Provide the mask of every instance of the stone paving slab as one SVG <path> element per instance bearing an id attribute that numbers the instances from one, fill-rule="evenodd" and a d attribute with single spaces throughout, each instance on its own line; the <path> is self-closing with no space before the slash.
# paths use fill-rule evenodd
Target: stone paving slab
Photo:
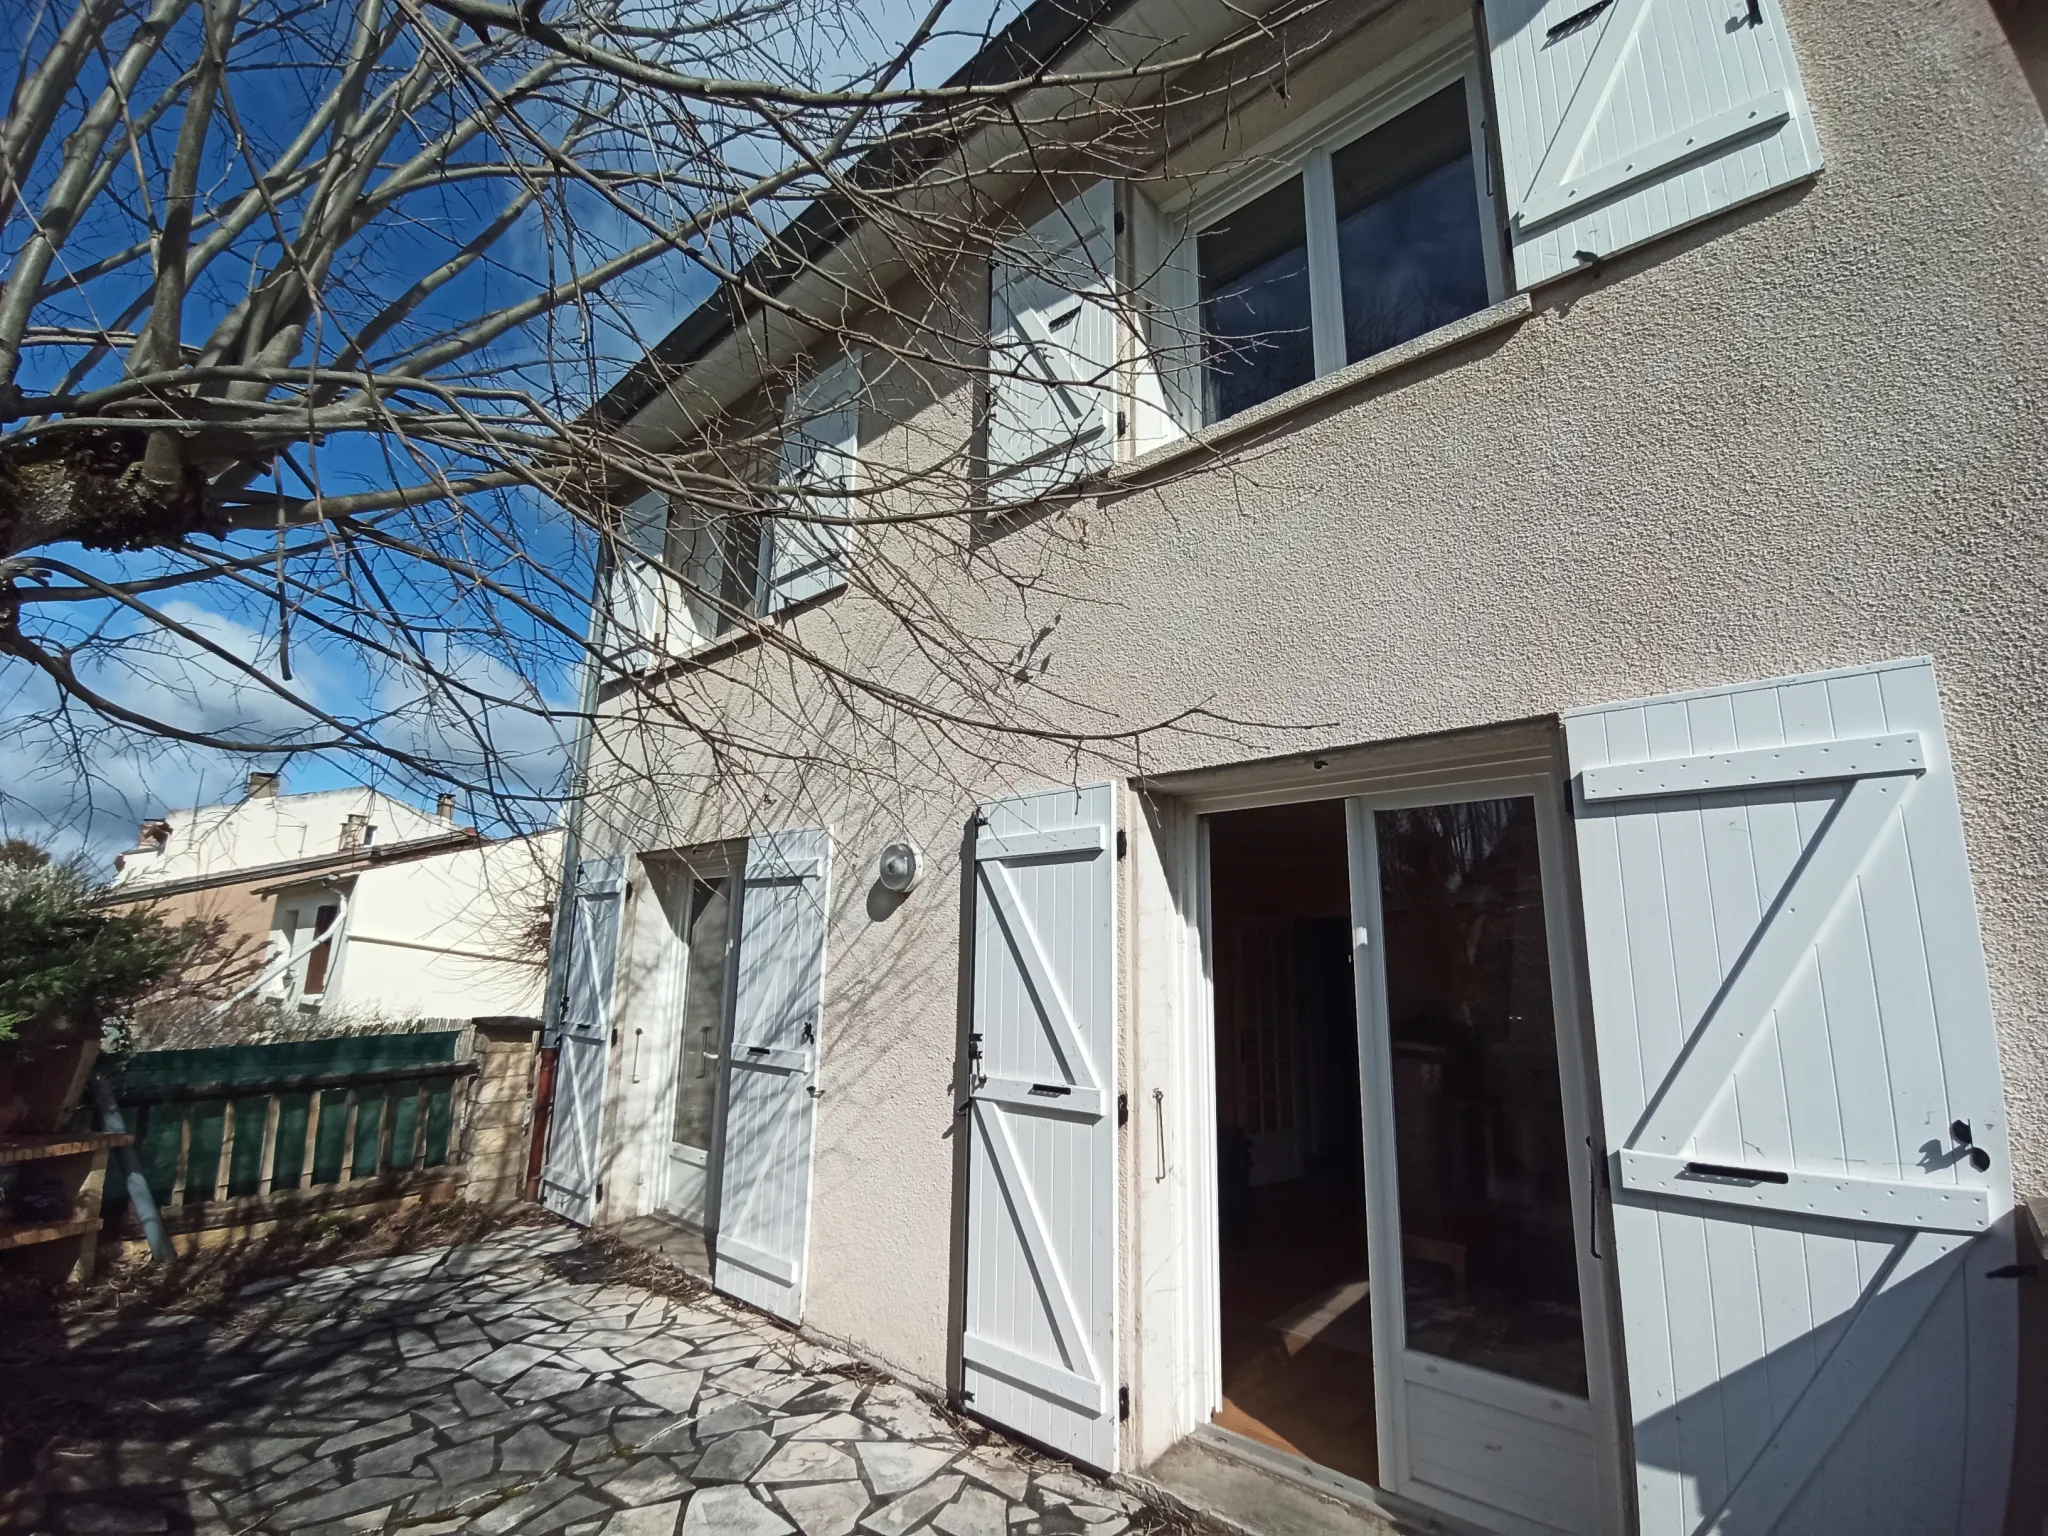
<path id="1" fill-rule="evenodd" d="M 851 1359 L 715 1299 L 687 1303 L 607 1281 L 572 1228 L 526 1228 L 476 1245 L 326 1269 L 246 1286 L 224 1311 L 73 1329 L 59 1340 L 0 1339 L 0 1395 L 15 1404 L 0 1452 L 0 1529 L 60 1536 L 133 1532 L 249 1536 L 377 1531 L 662 1536 L 1118 1536 L 1146 1518 L 1136 1499 L 1071 1469 L 990 1439 L 973 1446 L 935 1406 Z"/>

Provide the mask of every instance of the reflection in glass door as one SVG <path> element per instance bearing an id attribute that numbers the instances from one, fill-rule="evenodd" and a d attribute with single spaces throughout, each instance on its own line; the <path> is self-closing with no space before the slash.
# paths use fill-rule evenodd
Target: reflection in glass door
<path id="1" fill-rule="evenodd" d="M 1497 1529 L 1589 1529 L 1598 1523 L 1594 1432 L 1573 1196 L 1584 1166 L 1576 1101 L 1568 1108 L 1561 1084 L 1557 1023 L 1560 1007 L 1545 907 L 1544 840 L 1534 799 L 1518 796 L 1382 809 L 1354 800 L 1350 817 L 1361 1040 L 1383 1485 Z"/>
<path id="2" fill-rule="evenodd" d="M 709 1219 L 709 1170 L 716 1112 L 719 1061 L 727 1010 L 728 939 L 731 929 L 732 878 L 728 875 L 692 877 L 680 917 L 684 950 L 683 994 L 677 1016 L 676 1075 L 668 1150 L 664 1209 L 678 1218 L 702 1229 Z"/>

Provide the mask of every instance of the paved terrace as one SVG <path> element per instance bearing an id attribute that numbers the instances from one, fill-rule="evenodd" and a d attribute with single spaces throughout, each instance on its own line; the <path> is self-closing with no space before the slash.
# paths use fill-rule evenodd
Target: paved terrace
<path id="1" fill-rule="evenodd" d="M 978 1445 L 916 1395 L 855 1361 L 710 1298 L 680 1301 L 608 1279 L 609 1267 L 563 1228 L 528 1228 L 465 1247 L 324 1269 L 244 1287 L 227 1307 L 202 1316 L 166 1314 L 39 1340 L 0 1326 L 0 1395 L 12 1433 L 0 1447 L 0 1530 L 76 1535 L 121 1532 L 567 1532 L 582 1536 L 837 1536 L 935 1531 L 948 1536 L 1115 1536 L 1152 1519 L 1126 1494 L 993 1439 Z"/>

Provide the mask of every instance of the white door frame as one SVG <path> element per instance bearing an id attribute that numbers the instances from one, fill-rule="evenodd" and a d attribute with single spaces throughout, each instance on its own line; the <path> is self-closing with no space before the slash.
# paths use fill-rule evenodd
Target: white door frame
<path id="1" fill-rule="evenodd" d="M 1607 1194 L 1592 1182 L 1603 1162 L 1574 851 L 1564 818 L 1562 739 L 1554 720 L 1436 741 L 1396 743 L 1161 777 L 1135 787 L 1146 809 L 1126 819 L 1138 843 L 1132 941 L 1138 992 L 1130 1076 L 1135 1108 L 1150 1112 L 1152 1085 L 1180 1098 L 1179 1112 L 1160 1110 L 1161 1124 L 1135 1140 L 1128 1173 L 1137 1243 L 1148 1242 L 1147 1230 L 1173 1232 L 1171 1259 L 1126 1253 L 1132 1338 L 1178 1332 L 1186 1344 L 1172 1355 L 1134 1360 L 1133 1465 L 1144 1465 L 1188 1433 L 1206 1429 L 1221 1400 L 1218 1215 L 1213 1176 L 1217 1156 L 1213 1029 L 1207 816 L 1217 812 L 1322 800 L 1359 800 L 1366 809 L 1394 809 L 1482 798 L 1532 797 L 1535 802 L 1567 1135 L 1603 1529 L 1628 1529 L 1632 1460 L 1618 1333 L 1618 1305 Z M 1297 1470 L 1354 1494 L 1378 1492 L 1311 1461 Z"/>

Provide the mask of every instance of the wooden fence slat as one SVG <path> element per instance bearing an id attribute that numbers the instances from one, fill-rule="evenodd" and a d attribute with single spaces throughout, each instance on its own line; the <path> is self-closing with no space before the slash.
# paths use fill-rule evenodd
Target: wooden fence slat
<path id="1" fill-rule="evenodd" d="M 258 1195 L 268 1195 L 273 1187 L 281 1103 L 276 1095 L 266 1096 L 264 1120 L 258 1167 Z"/>
<path id="2" fill-rule="evenodd" d="M 224 1103 L 221 1141 L 213 1190 L 208 1195 L 209 1199 L 229 1199 L 232 1174 L 232 1158 L 236 1137 L 237 1121 L 235 1100 L 229 1100 Z"/>
<path id="3" fill-rule="evenodd" d="M 422 1082 L 415 1093 L 415 1112 L 412 1127 L 412 1143 L 408 1165 L 414 1172 L 424 1169 L 427 1151 L 427 1131 L 431 1100 L 428 1083 Z"/>
<path id="4" fill-rule="evenodd" d="M 396 1100 L 394 1090 L 386 1086 L 381 1098 L 379 1116 L 378 1136 L 374 1176 L 380 1179 L 387 1177 L 391 1171 L 395 1137 L 395 1118 Z"/>
<path id="5" fill-rule="evenodd" d="M 169 1203 L 173 1206 L 180 1206 L 184 1203 L 188 1185 L 192 1138 L 193 1105 L 186 1105 L 180 1114 L 177 1162 Z"/>
<path id="6" fill-rule="evenodd" d="M 356 1157 L 356 1143 L 359 1112 L 359 1097 L 357 1089 L 351 1088 L 346 1093 L 346 1101 L 343 1157 L 338 1180 L 340 1186 L 345 1187 L 353 1182 Z"/>
<path id="7" fill-rule="evenodd" d="M 302 1161 L 298 1173 L 297 1188 L 308 1189 L 313 1182 L 323 1093 L 316 1091 L 309 1095 Z"/>

